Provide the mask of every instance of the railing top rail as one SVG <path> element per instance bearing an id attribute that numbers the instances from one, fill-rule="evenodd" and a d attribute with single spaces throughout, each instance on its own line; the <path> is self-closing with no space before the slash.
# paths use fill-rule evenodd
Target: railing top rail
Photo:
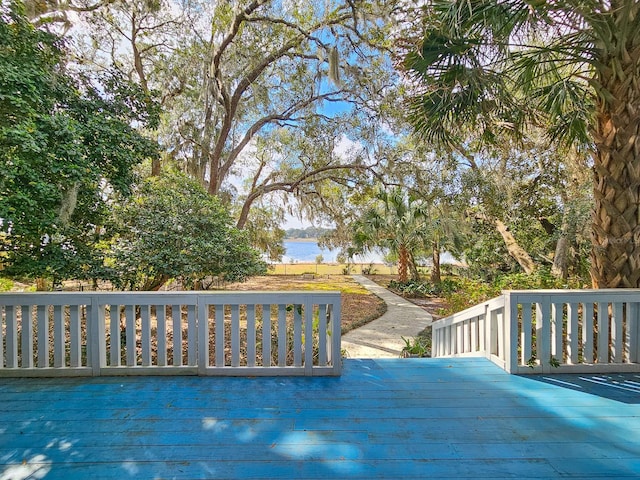
<path id="1" fill-rule="evenodd" d="M 493 310 L 504 306 L 506 296 L 502 295 L 489 300 L 444 318 L 437 320 L 432 323 L 432 326 L 437 328 L 441 327 L 445 327 L 454 323 L 478 316 L 483 314 L 488 310 Z"/>
<path id="2" fill-rule="evenodd" d="M 614 289 L 549 289 L 527 290 L 505 290 L 501 293 L 506 294 L 508 293 L 521 295 L 526 294 L 562 295 L 571 294 L 598 294 L 605 295 L 615 294 L 626 295 L 636 293 L 640 294 L 640 289 L 636 288 L 616 288 Z"/>
<path id="3" fill-rule="evenodd" d="M 58 297 L 65 298 L 99 297 L 133 297 L 137 298 L 156 297 L 179 298 L 200 297 L 227 297 L 231 296 L 238 297 L 267 296 L 279 297 L 284 295 L 288 297 L 303 298 L 312 296 L 320 298 L 325 297 L 329 298 L 338 296 L 342 293 L 339 291 L 256 291 L 199 291 L 177 292 L 161 291 L 157 292 L 145 291 L 115 291 L 111 292 L 99 291 L 75 292 L 6 292 L 0 293 L 0 301 L 14 297 L 19 298 L 54 298 Z"/>
<path id="4" fill-rule="evenodd" d="M 592 302 L 627 302 L 629 301 L 640 302 L 640 289 L 589 289 L 579 290 L 575 289 L 573 290 L 518 290 L 504 291 L 503 295 L 510 297 L 519 303 L 528 302 L 534 303 L 544 297 L 548 299 L 552 302 L 573 303 Z"/>

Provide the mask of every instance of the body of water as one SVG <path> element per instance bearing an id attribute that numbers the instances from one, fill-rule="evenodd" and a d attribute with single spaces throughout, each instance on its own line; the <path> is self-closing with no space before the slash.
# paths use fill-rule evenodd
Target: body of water
<path id="1" fill-rule="evenodd" d="M 322 263 L 333 263 L 337 262 L 336 258 L 340 251 L 335 250 L 321 249 L 315 241 L 291 240 L 285 240 L 284 245 L 286 252 L 282 259 L 282 263 L 316 263 L 316 258 L 321 254 L 323 258 Z M 365 256 L 356 256 L 353 262 L 360 263 L 383 263 L 382 255 L 373 253 Z"/>

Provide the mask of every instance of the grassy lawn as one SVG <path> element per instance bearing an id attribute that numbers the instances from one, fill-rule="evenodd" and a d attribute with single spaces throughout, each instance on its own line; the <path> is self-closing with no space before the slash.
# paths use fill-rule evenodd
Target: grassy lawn
<path id="1" fill-rule="evenodd" d="M 349 273 L 357 274 L 361 274 L 369 269 L 369 273 L 382 274 L 396 274 L 397 270 L 395 266 L 389 267 L 383 264 L 374 264 L 362 263 L 346 265 L 347 264 L 330 264 L 324 263 L 320 264 L 312 263 L 283 263 L 281 264 L 273 264 L 269 266 L 269 275 L 299 275 L 307 273 L 311 273 L 319 275 L 344 275 L 349 267 Z"/>

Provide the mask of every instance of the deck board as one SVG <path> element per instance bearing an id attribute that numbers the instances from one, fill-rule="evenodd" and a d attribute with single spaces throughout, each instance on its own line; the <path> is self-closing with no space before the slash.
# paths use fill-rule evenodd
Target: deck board
<path id="1" fill-rule="evenodd" d="M 136 478 L 451 478 L 548 478 L 640 478 L 640 376 L 635 374 L 599 376 L 567 375 L 526 377 L 509 375 L 484 359 L 467 358 L 461 359 L 346 359 L 342 378 L 291 378 L 123 377 L 32 379 L 1 379 L 0 384 L 0 480 L 27 478 Z"/>

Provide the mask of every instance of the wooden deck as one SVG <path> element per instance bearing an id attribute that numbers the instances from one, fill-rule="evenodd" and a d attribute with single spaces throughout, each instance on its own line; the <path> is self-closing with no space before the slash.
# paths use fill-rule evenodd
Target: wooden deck
<path id="1" fill-rule="evenodd" d="M 603 376 L 571 375 L 521 377 L 508 374 L 485 359 L 462 358 L 458 359 L 417 359 L 345 360 L 343 377 L 299 378 L 116 377 L 0 380 L 0 480 L 31 478 L 63 479 L 257 478 L 493 478 L 640 478 L 640 376 L 631 374 Z"/>

